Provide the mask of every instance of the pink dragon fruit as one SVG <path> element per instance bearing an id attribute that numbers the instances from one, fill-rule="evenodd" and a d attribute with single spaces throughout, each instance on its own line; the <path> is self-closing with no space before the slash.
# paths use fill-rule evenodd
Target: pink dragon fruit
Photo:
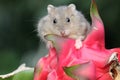
<path id="1" fill-rule="evenodd" d="M 74 47 L 75 43 L 75 40 L 74 39 L 66 38 L 55 35 L 49 35 L 45 36 L 46 39 L 52 41 L 54 45 L 54 48 L 51 48 L 50 47 L 48 56 L 41 58 L 38 62 L 35 68 L 34 76 L 34 80 L 113 80 L 113 78 L 110 74 L 110 70 L 111 66 L 117 58 L 114 57 L 118 57 L 118 58 L 120 62 L 120 53 L 119 55 L 120 50 L 119 48 L 111 49 L 107 49 L 105 48 L 104 35 L 104 26 L 102 21 L 98 13 L 97 8 L 97 7 L 94 0 L 92 0 L 92 2 L 90 10 L 90 14 L 91 14 L 93 30 L 92 31 L 83 42 L 83 46 L 79 49 L 77 49 Z"/>

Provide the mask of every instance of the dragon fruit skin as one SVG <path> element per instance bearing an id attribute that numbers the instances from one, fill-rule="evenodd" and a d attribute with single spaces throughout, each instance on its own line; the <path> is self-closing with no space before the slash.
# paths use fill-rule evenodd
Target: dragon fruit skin
<path id="1" fill-rule="evenodd" d="M 54 48 L 50 48 L 49 51 L 48 55 L 40 59 L 37 64 L 35 68 L 34 76 L 34 80 L 79 80 L 83 78 L 91 80 L 113 80 L 110 74 L 109 69 L 110 71 L 110 66 L 112 62 L 112 59 L 109 63 L 110 58 L 114 52 L 117 52 L 119 61 L 120 61 L 120 50 L 119 48 L 111 49 L 107 49 L 105 48 L 104 35 L 104 26 L 102 21 L 98 13 L 97 8 L 97 7 L 94 0 L 92 0 L 91 8 L 90 11 L 92 22 L 93 29 L 91 32 L 84 41 L 83 44 L 83 46 L 79 49 L 77 49 L 74 47 L 75 41 L 74 39 L 66 38 L 54 35 L 49 35 L 45 36 L 46 38 L 47 39 L 53 42 L 54 46 Z"/>

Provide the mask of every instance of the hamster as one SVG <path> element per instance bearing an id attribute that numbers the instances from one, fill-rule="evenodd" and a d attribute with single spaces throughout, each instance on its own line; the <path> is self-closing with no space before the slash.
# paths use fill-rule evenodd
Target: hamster
<path id="1" fill-rule="evenodd" d="M 75 47 L 78 49 L 82 46 L 82 42 L 90 31 L 91 29 L 91 27 L 89 23 L 85 18 L 84 16 L 80 11 L 76 10 L 76 6 L 73 4 L 71 4 L 67 6 L 63 6 L 55 7 L 52 5 L 48 5 L 47 9 L 48 13 L 48 14 L 41 19 L 39 20 L 37 28 L 38 34 L 43 40 L 44 41 L 48 44 L 46 45 L 52 45 L 52 43 L 46 40 L 45 40 L 44 36 L 48 34 L 54 34 L 60 36 L 66 37 L 74 39 L 76 39 Z"/>

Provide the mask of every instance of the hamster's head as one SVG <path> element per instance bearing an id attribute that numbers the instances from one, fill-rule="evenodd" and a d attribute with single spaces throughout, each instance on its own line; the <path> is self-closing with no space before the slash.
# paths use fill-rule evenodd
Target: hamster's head
<path id="1" fill-rule="evenodd" d="M 84 19 L 83 19 L 84 17 L 80 12 L 76 10 L 76 6 L 73 4 L 71 4 L 67 6 L 54 7 L 53 5 L 48 5 L 47 9 L 48 11 L 48 15 L 50 19 L 50 22 L 52 25 L 53 30 L 52 28 L 53 31 L 51 31 L 55 34 L 62 36 L 67 36 L 69 37 L 70 35 L 78 33 L 77 31 L 81 29 L 79 29 L 80 27 L 78 26 L 82 25 L 86 25 L 84 23 Z"/>

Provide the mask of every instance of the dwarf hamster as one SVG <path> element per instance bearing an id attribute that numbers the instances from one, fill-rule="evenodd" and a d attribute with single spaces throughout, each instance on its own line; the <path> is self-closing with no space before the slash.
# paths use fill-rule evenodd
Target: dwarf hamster
<path id="1" fill-rule="evenodd" d="M 85 40 L 84 39 L 88 33 L 90 31 L 91 27 L 89 23 L 85 18 L 84 16 L 80 11 L 76 10 L 76 6 L 73 4 L 71 4 L 67 6 L 62 6 L 56 7 L 52 5 L 48 5 L 47 9 L 48 13 L 48 14 L 41 19 L 39 20 L 37 28 L 38 32 L 38 34 L 43 40 L 43 41 L 47 42 L 44 37 L 45 35 L 49 34 L 53 34 L 65 37 L 76 39 L 80 38 L 81 40 Z"/>

